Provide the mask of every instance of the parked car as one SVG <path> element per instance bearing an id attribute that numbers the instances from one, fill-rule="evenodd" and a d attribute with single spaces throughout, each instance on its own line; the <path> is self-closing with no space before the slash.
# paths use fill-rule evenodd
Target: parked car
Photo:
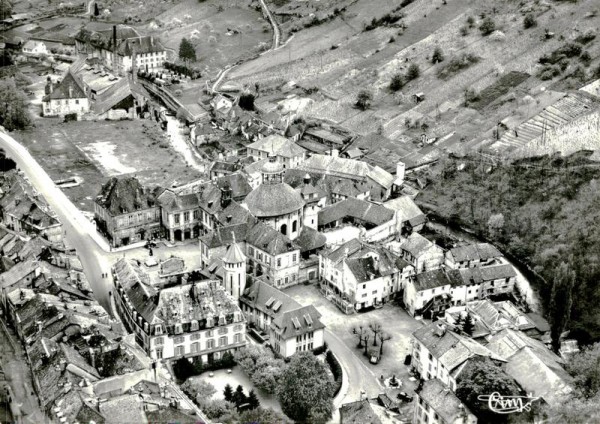
<path id="1" fill-rule="evenodd" d="M 414 397 L 410 395 L 405 392 L 401 392 L 397 394 L 397 398 L 400 400 L 407 402 L 412 402 L 413 398 Z"/>

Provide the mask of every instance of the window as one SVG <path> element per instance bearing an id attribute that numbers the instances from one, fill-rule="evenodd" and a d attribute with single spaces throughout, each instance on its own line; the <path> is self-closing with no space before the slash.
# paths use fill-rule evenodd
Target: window
<path id="1" fill-rule="evenodd" d="M 180 214 L 174 214 L 174 220 L 175 224 L 179 224 L 180 222 Z"/>
<path id="2" fill-rule="evenodd" d="M 213 335 L 213 330 L 209 330 L 207 333 L 207 337 L 212 337 Z"/>
<path id="3" fill-rule="evenodd" d="M 79 100 L 77 98 L 75 101 L 75 104 L 79 104 Z"/>
<path id="4" fill-rule="evenodd" d="M 197 343 L 192 343 L 191 348 L 191 352 L 193 353 L 197 353 L 199 350 L 199 343 L 195 342 Z"/>
<path id="5" fill-rule="evenodd" d="M 248 252 L 249 256 L 252 256 L 250 257 L 254 256 L 254 248 L 250 246 L 248 248 Z"/>
<path id="6" fill-rule="evenodd" d="M 158 325 L 156 326 L 155 327 L 155 334 L 159 335 L 162 334 L 162 326 Z"/>
<path id="7" fill-rule="evenodd" d="M 281 258 L 277 258 L 277 267 L 281 267 Z"/>
<path id="8" fill-rule="evenodd" d="M 197 334 L 192 334 L 191 336 L 191 340 L 196 340 L 200 339 L 201 336 L 200 333 L 195 333 Z"/>
<path id="9" fill-rule="evenodd" d="M 185 338 L 182 336 L 178 337 L 175 337 L 174 339 L 174 343 L 176 344 L 180 344 L 184 342 Z"/>
<path id="10" fill-rule="evenodd" d="M 164 337 L 157 337 L 154 342 L 156 346 L 163 345 L 164 343 Z"/>
<path id="11" fill-rule="evenodd" d="M 183 216 L 183 220 L 184 222 L 188 222 L 190 219 L 190 212 L 188 211 L 189 212 L 184 212 Z"/>
<path id="12" fill-rule="evenodd" d="M 220 337 L 219 340 L 219 346 L 226 346 L 227 344 L 227 337 L 223 336 L 225 337 Z"/>
<path id="13" fill-rule="evenodd" d="M 295 252 L 292 256 L 292 263 L 296 263 L 297 261 L 297 255 Z"/>
<path id="14" fill-rule="evenodd" d="M 207 341 L 207 349 L 213 349 L 214 347 L 214 339 L 213 341 L 212 339 Z"/>
<path id="15" fill-rule="evenodd" d="M 195 220 L 199 219 L 199 210 L 194 210 L 193 213 L 193 219 Z"/>
<path id="16" fill-rule="evenodd" d="M 373 295 L 377 294 L 377 290 L 375 290 L 371 292 L 373 293 L 371 294 L 375 294 Z"/>
<path id="17" fill-rule="evenodd" d="M 242 330 L 243 329 L 243 325 L 239 324 L 236 324 L 234 327 L 234 331 L 238 332 Z"/>
<path id="18" fill-rule="evenodd" d="M 234 343 L 241 343 L 241 334 L 235 334 L 234 337 Z"/>
<path id="19" fill-rule="evenodd" d="M 156 348 L 156 358 L 158 359 L 162 359 L 163 357 L 163 350 L 162 348 L 158 348 L 157 350 Z"/>
<path id="20" fill-rule="evenodd" d="M 221 327 L 223 328 L 219 328 L 218 333 L 221 334 L 227 334 L 228 330 L 228 328 L 226 327 Z"/>
<path id="21" fill-rule="evenodd" d="M 185 352 L 184 347 L 185 346 L 177 346 L 175 349 L 175 355 L 178 356 L 183 356 Z"/>

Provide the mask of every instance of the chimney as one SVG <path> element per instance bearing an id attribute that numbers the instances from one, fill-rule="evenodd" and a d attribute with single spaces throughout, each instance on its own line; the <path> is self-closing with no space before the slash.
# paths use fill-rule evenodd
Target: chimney
<path id="1" fill-rule="evenodd" d="M 225 186 L 221 188 L 221 204 L 222 208 L 226 208 L 231 202 L 232 190 L 230 186 L 229 185 L 225 185 Z"/>
<path id="2" fill-rule="evenodd" d="M 311 178 L 310 174 L 306 173 L 308 174 L 305 174 L 304 179 L 304 184 L 306 185 L 310 185 L 311 179 Z"/>
<path id="3" fill-rule="evenodd" d="M 437 325 L 436 323 L 435 335 L 441 338 L 442 337 L 445 335 L 446 330 L 446 326 L 443 324 L 438 323 Z"/>
<path id="4" fill-rule="evenodd" d="M 95 352 L 93 348 L 91 348 L 89 349 L 90 359 L 90 365 L 94 368 L 96 368 L 95 359 Z"/>
<path id="5" fill-rule="evenodd" d="M 135 47 L 133 47 L 132 50 L 132 70 L 131 68 L 132 76 L 132 80 L 135 84 L 137 77 L 137 71 L 136 64 L 137 66 L 136 59 L 137 61 Z"/>
<path id="6" fill-rule="evenodd" d="M 154 43 L 153 36 L 150 36 L 150 42 L 151 46 L 154 46 Z"/>
<path id="7" fill-rule="evenodd" d="M 113 58 L 112 56 L 113 64 L 113 70 L 116 74 L 118 72 L 117 63 L 117 25 L 113 25 L 113 53 Z"/>
<path id="8" fill-rule="evenodd" d="M 72 85 L 69 85 L 68 90 L 68 97 L 71 98 L 72 98 L 73 94 L 73 89 Z"/>

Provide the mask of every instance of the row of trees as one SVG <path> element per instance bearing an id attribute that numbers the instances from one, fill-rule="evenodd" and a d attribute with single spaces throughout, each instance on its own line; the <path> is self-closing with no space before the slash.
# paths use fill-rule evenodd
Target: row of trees
<path id="1" fill-rule="evenodd" d="M 365 326 L 360 325 L 353 328 L 353 333 L 358 339 L 357 349 L 364 348 L 364 354 L 368 355 L 369 340 L 373 341 L 371 346 L 375 347 L 379 346 L 379 355 L 382 356 L 384 351 L 384 343 L 392 338 L 391 334 L 385 331 L 380 323 L 376 322 L 372 322 Z"/>
<path id="2" fill-rule="evenodd" d="M 10 131 L 24 129 L 31 125 L 31 118 L 27 106 L 28 100 L 25 94 L 17 85 L 14 78 L 4 78 L 0 80 L 0 125 Z"/>

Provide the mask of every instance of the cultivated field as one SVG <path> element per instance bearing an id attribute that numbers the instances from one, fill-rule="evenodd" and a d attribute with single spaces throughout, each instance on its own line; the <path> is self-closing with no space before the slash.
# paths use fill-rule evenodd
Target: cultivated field
<path id="1" fill-rule="evenodd" d="M 445 148 L 459 148 L 479 145 L 487 139 L 496 123 L 510 116 L 518 126 L 556 98 L 545 94 L 548 87 L 558 90 L 566 87 L 555 82 L 574 72 L 581 63 L 578 59 L 572 59 L 560 76 L 551 81 L 540 81 L 536 76 L 541 69 L 538 59 L 591 30 L 595 32 L 600 25 L 600 19 L 594 11 L 598 4 L 591 0 L 583 0 L 574 5 L 567 2 L 491 3 L 482 0 L 437 2 L 418 0 L 401 9 L 405 16 L 397 23 L 364 32 L 364 25 L 398 8 L 399 2 L 377 0 L 352 2 L 324 2 L 314 14 L 318 17 L 335 7 L 346 3 L 346 10 L 321 24 L 304 28 L 293 34 L 283 47 L 233 69 L 227 77 L 242 86 L 260 81 L 262 87 L 270 84 L 274 86 L 291 80 L 305 87 L 319 88 L 314 103 L 307 111 L 307 116 L 331 120 L 362 135 L 378 132 L 405 148 L 405 139 L 418 139 L 424 131 L 422 127 L 425 122 L 428 137 L 442 137 L 459 129 L 466 143 Z M 453 59 L 469 53 L 479 58 L 477 62 L 445 79 L 438 78 L 438 71 Z M 410 64 L 418 64 L 421 75 L 394 94 L 388 87 L 392 76 L 398 73 L 405 74 Z M 371 109 L 362 111 L 355 108 L 356 95 L 363 88 L 374 94 Z M 491 16 L 498 32 L 484 37 L 478 28 L 483 20 L 482 15 Z M 594 41 L 584 46 L 593 59 L 588 69 L 596 65 L 600 44 Z M 471 89 L 480 94 L 480 100 L 464 108 L 465 89 Z M 305 17 L 282 17 L 284 30 L 304 22 Z M 538 26 L 524 30 L 523 17 L 530 12 L 535 17 Z M 435 64 L 430 59 L 436 46 L 444 52 L 445 61 Z M 415 104 L 410 95 L 424 92 L 424 101 Z M 295 2 L 289 2 L 281 8 L 295 12 Z M 546 39 L 545 30 L 554 32 L 555 37 Z M 474 20 L 470 27 L 466 21 L 470 16 Z M 533 104 L 527 105 L 528 99 L 533 99 Z"/>

